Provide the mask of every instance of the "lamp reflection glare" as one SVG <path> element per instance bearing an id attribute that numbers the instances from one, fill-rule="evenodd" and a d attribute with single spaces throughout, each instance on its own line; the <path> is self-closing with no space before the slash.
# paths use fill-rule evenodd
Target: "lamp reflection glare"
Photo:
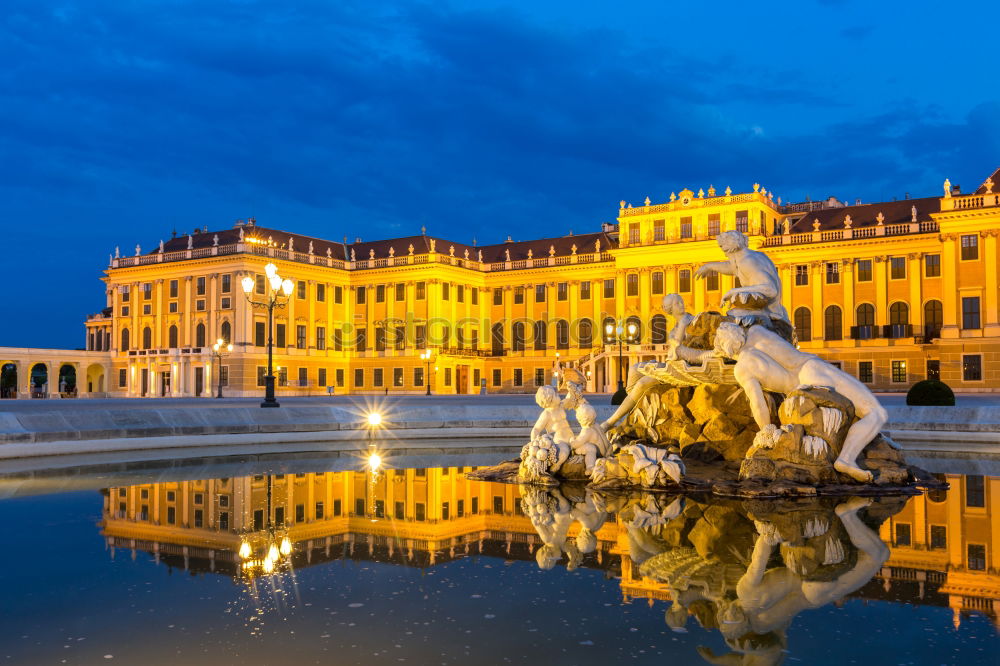
<path id="1" fill-rule="evenodd" d="M 269 574 L 273 573 L 275 567 L 274 560 L 269 558 L 265 558 L 262 564 L 262 569 L 265 574 Z"/>
<path id="2" fill-rule="evenodd" d="M 381 425 L 382 419 L 381 414 L 377 412 L 372 412 L 367 415 L 367 419 L 368 425 L 373 427 Z"/>
<path id="3" fill-rule="evenodd" d="M 243 541 L 240 546 L 239 551 L 239 555 L 242 559 L 246 560 L 250 557 L 252 553 L 251 548 L 249 542 Z"/>
<path id="4" fill-rule="evenodd" d="M 375 472 L 379 469 L 382 463 L 382 459 L 379 454 L 374 452 L 369 455 L 368 460 L 368 466 L 370 471 Z"/>
<path id="5" fill-rule="evenodd" d="M 273 562 L 279 558 L 279 552 L 277 547 L 273 543 L 269 548 L 267 554 L 267 559 Z"/>
<path id="6" fill-rule="evenodd" d="M 280 546 L 280 551 L 283 556 L 287 556 L 291 553 L 292 547 L 291 542 L 287 536 L 282 539 Z"/>

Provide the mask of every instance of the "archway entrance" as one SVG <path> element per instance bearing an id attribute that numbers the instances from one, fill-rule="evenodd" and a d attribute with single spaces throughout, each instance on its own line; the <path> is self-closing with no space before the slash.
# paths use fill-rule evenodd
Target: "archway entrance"
<path id="1" fill-rule="evenodd" d="M 77 379 L 75 366 L 69 364 L 61 365 L 59 372 L 58 390 L 61 395 L 65 397 L 75 397 L 77 394 Z"/>
<path id="2" fill-rule="evenodd" d="M 30 390 L 32 398 L 46 398 L 49 390 L 48 384 L 49 378 L 49 374 L 47 366 L 43 363 L 37 363 L 31 368 L 30 375 Z"/>
<path id="3" fill-rule="evenodd" d="M 16 399 L 18 387 L 17 383 L 18 377 L 16 364 L 8 362 L 0 365 L 0 399 Z"/>
<path id="4" fill-rule="evenodd" d="M 105 390 L 104 385 L 105 381 L 103 365 L 92 364 L 87 370 L 87 392 L 91 394 L 103 394 Z"/>

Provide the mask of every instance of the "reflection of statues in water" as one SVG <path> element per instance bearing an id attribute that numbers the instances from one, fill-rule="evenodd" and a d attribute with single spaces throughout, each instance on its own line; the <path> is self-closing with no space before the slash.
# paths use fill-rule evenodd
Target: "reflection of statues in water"
<path id="1" fill-rule="evenodd" d="M 839 456 L 833 465 L 836 470 L 862 482 L 872 482 L 873 474 L 857 466 L 857 457 L 879 432 L 888 420 L 888 415 L 875 396 L 858 380 L 815 355 L 800 351 L 779 336 L 762 326 L 754 326 L 746 329 L 731 323 L 721 323 L 716 333 L 715 344 L 721 355 L 737 360 L 734 370 L 736 380 L 746 393 L 755 421 L 760 429 L 759 438 L 773 436 L 776 425 L 772 424 L 769 406 L 764 391 L 770 391 L 787 395 L 801 386 L 822 386 L 830 388 L 846 398 L 852 403 L 859 418 L 849 429 Z"/>
<path id="2" fill-rule="evenodd" d="M 675 324 L 668 334 L 667 343 L 667 357 L 668 361 L 681 360 L 691 363 L 700 363 L 716 354 L 711 350 L 695 350 L 683 345 L 685 334 L 694 317 L 686 312 L 682 297 L 678 294 L 669 294 L 663 297 L 662 304 L 664 311 L 675 319 Z M 627 396 L 612 416 L 602 423 L 601 427 L 607 431 L 631 411 L 647 391 L 662 383 L 659 379 L 649 375 L 644 371 L 666 364 L 652 362 L 640 362 L 630 366 L 628 373 L 626 385 Z"/>
<path id="3" fill-rule="evenodd" d="M 747 237 L 739 231 L 727 231 L 717 235 L 717 242 L 727 257 L 726 261 L 705 263 L 694 272 L 696 277 L 704 277 L 713 271 L 721 274 L 734 276 L 739 279 L 740 286 L 732 288 L 723 295 L 722 302 L 731 304 L 735 308 L 728 313 L 735 317 L 742 317 L 761 314 L 772 320 L 789 321 L 788 314 L 781 302 L 782 287 L 777 269 L 769 257 L 761 252 L 749 249 Z"/>
<path id="4" fill-rule="evenodd" d="M 863 586 L 877 573 L 891 552 L 875 532 L 861 521 L 857 511 L 872 504 L 872 499 L 852 498 L 834 509 L 856 553 L 856 558 L 852 566 L 844 545 L 834 531 L 831 524 L 819 518 L 811 520 L 804 528 L 804 536 L 808 539 L 828 537 L 820 550 L 825 558 L 820 562 L 802 562 L 794 545 L 784 543 L 774 525 L 758 523 L 759 534 L 755 543 L 749 567 L 736 586 L 737 598 L 719 609 L 720 630 L 728 644 L 742 654 L 717 657 L 707 650 L 700 651 L 712 663 L 780 663 L 785 642 L 784 633 L 794 617 L 803 610 L 820 607 L 838 600 Z M 841 565 L 845 569 L 827 580 L 810 571 L 817 563 L 827 567 Z M 768 569 L 768 562 L 780 544 L 784 566 Z M 752 654 L 754 658 L 748 661 L 744 658 Z"/>
<path id="5" fill-rule="evenodd" d="M 542 542 L 536 554 L 536 561 L 542 570 L 552 569 L 565 552 L 567 559 L 567 570 L 572 571 L 580 565 L 584 554 L 592 552 L 597 548 L 596 532 L 602 527 L 609 517 L 603 498 L 588 489 L 582 497 L 576 497 L 571 500 L 559 489 L 541 489 L 522 486 L 522 509 L 531 522 Z M 575 541 L 568 540 L 568 532 L 575 521 L 580 523 L 580 531 Z"/>

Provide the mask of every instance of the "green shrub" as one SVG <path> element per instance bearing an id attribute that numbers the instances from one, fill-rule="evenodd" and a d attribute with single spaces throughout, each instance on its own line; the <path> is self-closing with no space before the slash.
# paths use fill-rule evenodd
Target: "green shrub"
<path id="1" fill-rule="evenodd" d="M 917 382 L 909 389 L 906 399 L 906 405 L 925 406 L 955 406 L 955 395 L 948 385 L 938 380 L 929 379 Z"/>

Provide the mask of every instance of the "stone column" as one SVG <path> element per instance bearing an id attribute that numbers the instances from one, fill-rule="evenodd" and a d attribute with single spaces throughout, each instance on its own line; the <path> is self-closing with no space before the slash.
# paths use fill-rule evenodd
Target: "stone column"
<path id="1" fill-rule="evenodd" d="M 909 279 L 909 304 L 910 316 L 909 322 L 912 326 L 914 336 L 923 336 L 922 275 L 921 264 L 924 253 L 908 253 L 907 258 L 907 275 Z"/>
<path id="2" fill-rule="evenodd" d="M 812 337 L 813 341 L 820 341 L 824 339 L 824 329 L 825 317 L 823 296 L 824 268 L 824 262 L 820 261 L 814 261 L 810 263 L 811 273 L 811 307 L 812 315 L 811 319 Z"/>
<path id="3" fill-rule="evenodd" d="M 647 343 L 650 341 L 650 320 L 651 298 L 650 269 L 647 267 L 642 267 L 639 271 L 640 318 L 642 323 L 642 334 L 639 343 Z"/>
<path id="4" fill-rule="evenodd" d="M 212 273 L 209 277 L 209 282 L 207 292 L 207 337 L 206 342 L 211 346 L 219 338 L 220 322 L 219 278 L 219 273 Z"/>
<path id="5" fill-rule="evenodd" d="M 626 310 L 626 302 L 625 295 L 626 271 L 620 270 L 615 273 L 615 313 L 614 315 L 616 319 L 624 319 Z"/>
<path id="6" fill-rule="evenodd" d="M 192 276 L 185 276 L 184 293 L 182 305 L 182 318 L 183 338 L 181 342 L 181 346 L 194 346 L 193 325 Z"/>
<path id="7" fill-rule="evenodd" d="M 941 234 L 942 246 L 941 256 L 943 321 L 941 337 L 954 339 L 959 337 L 960 331 L 958 324 L 958 319 L 960 304 L 957 291 L 957 250 L 956 243 L 958 234 Z"/>
<path id="8" fill-rule="evenodd" d="M 850 339 L 850 330 L 851 326 L 855 325 L 856 310 L 854 284 L 854 258 L 846 258 L 842 260 L 842 274 L 841 278 L 843 287 L 843 301 L 844 305 L 843 320 L 844 328 L 846 329 L 844 334 L 845 340 Z"/>
<path id="9" fill-rule="evenodd" d="M 875 324 L 880 327 L 888 322 L 888 314 L 887 310 L 888 290 L 887 279 L 888 261 L 886 256 L 874 256 L 874 284 L 876 296 L 875 311 Z"/>
<path id="10" fill-rule="evenodd" d="M 985 287 L 983 304 L 984 324 L 984 336 L 1000 336 L 1000 322 L 998 318 L 1000 311 L 998 307 L 998 271 L 997 238 L 1000 234 L 1000 230 L 992 229 L 983 232 L 984 246 Z"/>

